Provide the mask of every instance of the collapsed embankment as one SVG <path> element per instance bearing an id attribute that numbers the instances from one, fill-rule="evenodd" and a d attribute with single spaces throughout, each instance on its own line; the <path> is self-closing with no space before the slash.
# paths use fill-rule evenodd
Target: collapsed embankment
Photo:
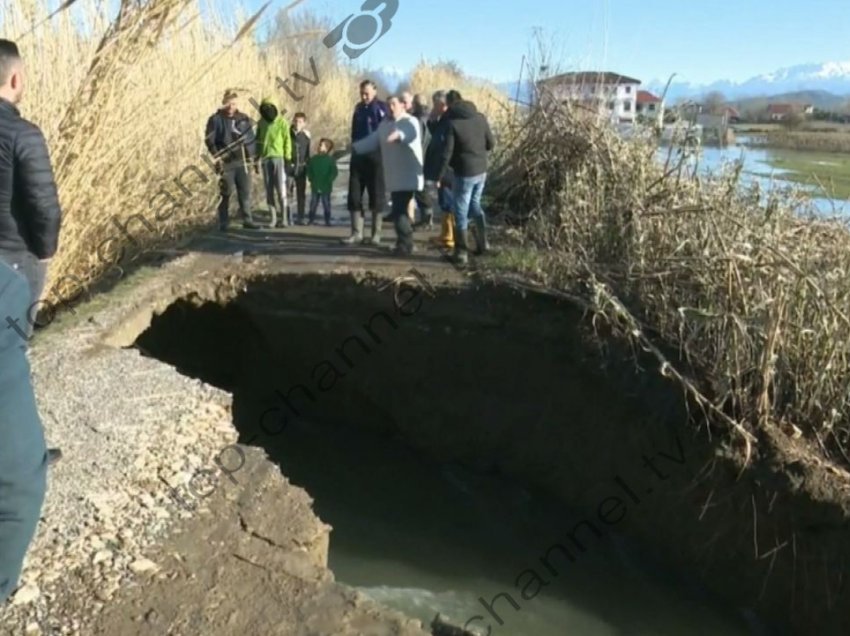
<path id="1" fill-rule="evenodd" d="M 657 361 L 636 356 L 612 342 L 604 348 L 583 311 L 570 303 L 496 284 L 473 288 L 434 285 L 418 272 L 399 286 L 345 275 L 270 275 L 230 282 L 213 293 L 184 297 L 158 316 L 136 342 L 141 350 L 234 394 L 234 417 L 243 443 L 265 447 L 272 457 L 293 418 L 352 422 L 402 437 L 406 442 L 441 458 L 452 458 L 544 488 L 588 513 L 582 522 L 564 530 L 562 543 L 540 547 L 540 562 L 528 566 L 541 574 L 566 568 L 614 529 L 637 539 L 656 556 L 745 613 L 752 613 L 779 632 L 847 634 L 845 567 L 850 551 L 846 476 L 822 464 L 791 455 L 780 439 L 761 439 L 750 464 L 688 404 L 682 394 L 657 373 Z"/>

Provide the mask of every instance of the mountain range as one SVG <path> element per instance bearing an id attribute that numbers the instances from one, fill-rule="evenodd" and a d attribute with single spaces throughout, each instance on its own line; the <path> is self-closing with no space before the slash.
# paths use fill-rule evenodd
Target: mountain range
<path id="1" fill-rule="evenodd" d="M 689 98 L 702 96 L 710 92 L 721 92 L 727 99 L 736 100 L 799 93 L 810 93 L 814 99 L 810 100 L 813 104 L 820 99 L 830 100 L 829 95 L 842 97 L 845 102 L 850 98 L 850 61 L 815 64 L 804 64 L 780 69 L 770 73 L 762 74 L 740 82 L 721 80 L 706 84 L 697 84 L 677 81 L 674 77 L 667 94 L 667 101 L 674 101 L 680 98 Z M 656 80 L 646 83 L 646 89 L 660 95 L 664 90 L 667 80 Z"/>
<path id="2" fill-rule="evenodd" d="M 796 101 L 810 103 L 821 109 L 839 108 L 850 102 L 850 60 L 841 62 L 828 62 L 816 64 L 804 64 L 783 68 L 742 81 L 720 80 L 703 84 L 679 81 L 675 76 L 667 92 L 666 101 L 672 103 L 679 99 L 702 97 L 711 92 L 721 92 L 729 101 L 742 104 L 748 101 Z M 386 67 L 372 72 L 392 91 L 400 82 L 407 80 L 408 73 L 394 67 Z M 513 99 L 519 96 L 520 101 L 529 102 L 532 88 L 526 83 L 518 87 L 517 81 L 501 83 L 497 85 L 504 93 Z M 664 91 L 667 80 L 644 81 L 643 88 L 660 96 Z"/>

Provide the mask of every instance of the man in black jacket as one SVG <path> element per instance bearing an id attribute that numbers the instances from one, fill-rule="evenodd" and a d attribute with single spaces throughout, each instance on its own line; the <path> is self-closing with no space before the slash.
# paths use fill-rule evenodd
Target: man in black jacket
<path id="1" fill-rule="evenodd" d="M 361 242 L 365 244 L 379 245 L 381 238 L 382 213 L 386 203 L 386 197 L 383 168 L 380 151 L 367 154 L 359 154 L 352 151 L 349 169 L 349 177 L 348 208 L 351 220 L 351 235 L 340 242 L 349 245 Z M 377 89 L 374 82 L 368 79 L 360 82 L 360 93 L 361 101 L 356 105 L 352 116 L 351 131 L 351 144 L 364 139 L 374 132 L 389 113 L 387 104 L 377 99 Z M 368 195 L 370 208 L 372 215 L 372 232 L 370 238 L 364 238 L 365 213 L 363 200 L 365 191 Z"/>
<path id="2" fill-rule="evenodd" d="M 0 321 L 7 323 L 0 330 L 4 334 L 12 334 L 25 349 L 36 322 L 37 311 L 45 283 L 48 264 L 57 251 L 62 215 L 55 181 L 47 147 L 43 134 L 37 126 L 22 118 L 17 107 L 23 97 L 24 83 L 24 65 L 15 42 L 0 39 L 0 260 L 22 276 L 29 285 L 30 299 L 28 309 L 15 316 L 0 312 Z M 59 448 L 50 448 L 47 456 L 52 464 L 63 456 Z M 2 486 L 2 468 L 0 468 L 0 486 Z"/>
<path id="3" fill-rule="evenodd" d="M 220 185 L 221 198 L 218 210 L 219 230 L 226 231 L 229 225 L 229 206 L 231 194 L 236 191 L 238 197 L 239 207 L 244 229 L 259 229 L 253 221 L 251 206 L 251 181 L 248 166 L 253 165 L 254 172 L 259 174 L 259 164 L 257 158 L 254 122 L 245 114 L 238 110 L 237 104 L 238 96 L 234 91 L 227 91 L 224 96 L 222 106 L 207 122 L 205 140 L 207 148 L 213 156 L 221 178 Z"/>
<path id="4" fill-rule="evenodd" d="M 293 145 L 293 158 L 289 174 L 291 178 L 289 182 L 289 201 L 297 200 L 297 217 L 299 225 L 305 223 L 307 172 L 307 167 L 311 154 L 311 134 L 306 127 L 307 118 L 305 113 L 299 111 L 294 117 L 290 131 Z M 292 223 L 291 213 L 289 222 Z"/>
<path id="5" fill-rule="evenodd" d="M 463 100 L 459 92 L 453 90 L 447 94 L 449 126 L 444 146 L 440 176 L 441 182 L 451 166 L 454 172 L 455 232 L 455 261 L 462 266 L 468 262 L 468 223 L 470 218 L 475 221 L 477 253 L 482 255 L 488 251 L 485 214 L 481 206 L 481 200 L 487 177 L 488 157 L 494 146 L 494 140 L 488 121 L 472 102 Z"/>
<path id="6" fill-rule="evenodd" d="M 35 323 L 38 304 L 43 290 L 48 264 L 57 250 L 62 215 L 52 168 L 44 136 L 38 127 L 22 118 L 17 107 L 23 95 L 23 64 L 16 45 L 8 40 L 0 40 L 0 258 L 26 278 L 29 283 L 32 303 L 21 328 L 29 338 Z"/>
<path id="7" fill-rule="evenodd" d="M 19 579 L 24 558 L 37 526 L 46 488 L 46 469 L 48 462 L 43 432 L 30 379 L 30 371 L 25 351 L 16 332 L 11 329 L 0 329 L 0 605 L 4 602 L 15 589 Z M 16 319 L 23 318 L 27 312 L 30 295 L 25 279 L 0 260 L 0 315 Z M 3 68 L 2 54 L 0 56 L 0 73 Z"/>

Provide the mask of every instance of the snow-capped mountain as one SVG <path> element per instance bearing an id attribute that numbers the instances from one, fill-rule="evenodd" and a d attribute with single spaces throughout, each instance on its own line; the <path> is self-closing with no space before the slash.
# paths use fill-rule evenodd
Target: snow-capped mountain
<path id="1" fill-rule="evenodd" d="M 719 91 L 728 98 L 737 99 L 803 91 L 824 91 L 839 95 L 850 95 L 850 60 L 817 64 L 805 64 L 781 69 L 754 77 L 742 82 L 722 80 L 707 84 L 694 84 L 674 78 L 667 94 L 668 100 L 677 98 L 698 96 L 713 91 Z M 663 92 L 666 80 L 656 80 L 646 83 L 648 90 L 659 93 Z"/>

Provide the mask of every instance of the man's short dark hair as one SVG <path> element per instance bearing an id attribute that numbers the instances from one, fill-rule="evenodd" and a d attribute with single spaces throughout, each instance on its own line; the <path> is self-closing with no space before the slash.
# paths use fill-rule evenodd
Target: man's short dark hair
<path id="1" fill-rule="evenodd" d="M 302 119 L 306 121 L 307 117 L 305 113 L 303 112 L 298 112 L 294 115 L 293 119 Z"/>
<path id="2" fill-rule="evenodd" d="M 375 82 L 370 79 L 365 79 L 360 83 L 359 87 L 361 91 L 367 87 L 371 87 L 376 90 L 377 90 L 377 86 Z"/>
<path id="3" fill-rule="evenodd" d="M 462 100 L 462 96 L 459 91 L 455 90 L 450 90 L 446 95 L 446 100 L 448 104 L 452 104 Z"/>
<path id="4" fill-rule="evenodd" d="M 8 81 L 12 73 L 14 67 L 21 59 L 19 50 L 16 44 L 11 40 L 0 39 L 0 85 L 5 85 Z"/>

